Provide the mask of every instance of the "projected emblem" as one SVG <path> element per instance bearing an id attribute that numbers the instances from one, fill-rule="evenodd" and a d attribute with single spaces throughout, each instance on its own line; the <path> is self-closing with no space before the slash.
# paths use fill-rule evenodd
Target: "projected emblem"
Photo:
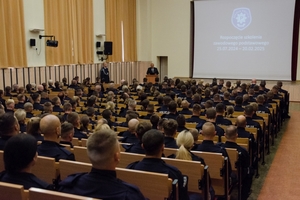
<path id="1" fill-rule="evenodd" d="M 250 9 L 246 8 L 238 8 L 234 10 L 231 19 L 231 21 L 234 27 L 241 31 L 247 28 L 251 23 L 252 19 Z"/>

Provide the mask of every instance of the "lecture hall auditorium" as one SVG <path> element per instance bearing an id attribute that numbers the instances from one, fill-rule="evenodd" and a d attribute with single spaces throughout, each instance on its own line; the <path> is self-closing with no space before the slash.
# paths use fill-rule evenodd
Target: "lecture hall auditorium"
<path id="1" fill-rule="evenodd" d="M 115 177 L 125 182 L 143 195 L 147 199 L 215 199 L 250 199 L 298 199 L 299 191 L 295 186 L 300 175 L 297 147 L 300 111 L 300 45 L 298 44 L 299 32 L 300 1 L 296 0 L 292 26 L 290 63 L 284 66 L 261 66 L 257 63 L 256 67 L 244 69 L 239 65 L 231 66 L 235 59 L 221 60 L 222 66 L 196 65 L 201 54 L 195 53 L 196 15 L 196 4 L 201 1 L 171 0 L 68 0 L 0 0 L 0 21 L 4 26 L 0 27 L 1 44 L 0 53 L 0 199 L 107 199 L 99 194 L 81 195 L 87 192 L 61 192 L 61 182 L 79 173 L 91 173 L 96 164 L 89 155 L 90 136 L 104 133 L 107 128 L 116 134 L 119 150 L 114 169 Z M 20 135 L 32 135 L 36 140 L 37 152 L 41 151 L 41 146 L 49 141 L 48 133 L 41 133 L 42 119 L 47 116 L 59 120 L 59 126 L 54 130 L 54 121 L 51 132 L 59 134 L 54 142 L 68 157 L 60 158 L 56 155 L 41 155 L 33 156 L 26 168 L 18 171 L 11 172 L 7 163 L 10 159 L 5 154 L 6 142 Z M 149 157 L 142 146 L 142 137 L 138 137 L 139 127 L 149 124 L 174 143 L 176 147 L 171 148 L 165 143 L 159 159 L 165 164 L 181 172 L 180 181 L 166 172 L 140 170 L 127 169 L 134 163 L 141 162 Z M 195 148 L 208 141 L 203 129 L 204 124 L 213 124 L 217 133 L 212 139 L 212 144 L 221 149 L 225 154 L 200 151 Z M 18 177 L 12 180 L 6 177 L 8 173 L 28 174 L 48 185 L 47 187 L 26 187 L 27 179 Z M 229 135 L 230 130 L 236 130 L 235 142 L 242 150 L 220 147 L 230 140 Z M 238 136 L 241 117 L 250 118 L 254 124 L 245 124 L 244 130 L 248 133 L 249 137 Z M 146 73 L 152 62 L 159 72 L 154 81 L 150 81 Z M 105 62 L 108 68 L 110 83 L 101 82 L 101 72 Z M 193 136 L 192 145 L 188 146 L 179 144 L 183 134 Z M 251 180 L 248 193 L 244 193 L 246 185 L 245 176 Z M 145 153 L 131 153 L 130 149 L 137 146 Z M 179 154 L 182 150 L 190 156 L 181 159 Z M 219 118 L 225 119 L 230 124 L 215 122 Z M 217 74 L 211 76 L 206 73 L 209 68 Z M 16 123 L 11 130 L 9 126 L 15 119 Z M 254 56 L 257 52 L 250 52 L 248 47 L 246 52 Z M 252 13 L 252 26 L 255 22 L 254 11 Z M 72 126 L 72 132 L 65 133 L 67 128 Z M 248 157 L 244 160 L 241 152 L 245 152 Z M 280 78 L 280 70 L 284 71 L 284 78 Z M 224 58 L 216 54 L 215 60 Z M 2 119 L 9 114 L 15 117 Z M 270 68 L 270 75 L 263 68 Z M 27 149 L 18 154 L 26 155 Z M 174 130 L 170 136 L 167 129 Z M 254 63 L 251 56 L 248 63 Z M 262 111 L 260 105 L 269 111 Z M 235 110 L 236 105 L 243 110 Z M 191 122 L 196 117 L 199 121 Z M 22 162 L 17 160 L 15 166 Z M 14 153 L 21 152 L 10 149 Z M 210 54 L 210 47 L 206 53 Z M 276 78 L 272 77 L 275 72 Z"/>

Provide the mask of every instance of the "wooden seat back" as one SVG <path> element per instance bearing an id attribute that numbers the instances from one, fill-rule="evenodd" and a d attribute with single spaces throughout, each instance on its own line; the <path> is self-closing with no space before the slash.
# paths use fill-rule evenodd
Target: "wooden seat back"
<path id="1" fill-rule="evenodd" d="M 76 195 L 59 192 L 42 189 L 36 188 L 30 188 L 29 191 L 29 199 L 32 200 L 53 200 L 51 199 L 60 200 L 96 200 L 93 198 Z"/>
<path id="2" fill-rule="evenodd" d="M 2 182 L 0 182 L 0 189 L 1 199 L 10 200 L 8 199 L 17 200 L 27 200 L 28 198 L 28 194 L 24 191 L 24 187 L 21 185 L 14 184 Z"/>
<path id="3" fill-rule="evenodd" d="M 32 173 L 40 179 L 48 183 L 53 183 L 54 180 L 58 177 L 59 173 L 58 168 L 58 164 L 56 163 L 54 158 L 46 157 L 42 156 L 38 156 L 37 162 L 35 164 L 32 169 Z"/>
<path id="4" fill-rule="evenodd" d="M 117 176 L 120 179 L 134 185 L 138 186 L 141 191 L 144 195 L 146 197 L 150 199 L 164 199 L 168 197 L 171 193 L 172 187 L 172 180 L 168 178 L 168 174 L 162 174 L 135 170 L 120 168 L 116 168 Z M 62 179 L 66 178 L 68 175 L 76 173 L 89 172 L 91 169 L 92 165 L 88 163 L 76 162 L 77 161 L 60 160 L 60 171 Z"/>
<path id="5" fill-rule="evenodd" d="M 124 168 L 125 168 L 130 164 L 134 162 L 142 160 L 145 156 L 146 155 L 140 154 L 132 154 L 134 153 L 121 152 L 120 159 L 120 161 L 117 167 Z"/>
<path id="6" fill-rule="evenodd" d="M 4 155 L 4 151 L 0 150 L 0 160 L 1 158 L 0 167 L 0 172 L 4 171 L 5 169 L 3 157 Z"/>
<path id="7" fill-rule="evenodd" d="M 249 138 L 237 138 L 236 143 L 240 146 L 244 148 L 249 152 Z M 226 142 L 226 140 L 225 136 L 222 136 L 221 138 L 221 142 L 224 143 Z"/>
<path id="8" fill-rule="evenodd" d="M 235 167 L 236 165 L 237 160 L 238 162 L 238 151 L 236 149 L 232 148 L 226 148 L 227 153 L 229 157 L 230 163 L 232 167 L 232 171 L 235 173 L 237 173 L 237 168 Z"/>
<path id="9" fill-rule="evenodd" d="M 196 156 L 201 157 L 203 158 L 206 164 L 209 168 L 209 172 L 211 179 L 212 187 L 214 188 L 216 196 L 217 195 L 223 195 L 228 196 L 229 190 L 229 186 L 228 165 L 228 158 L 224 158 L 221 153 L 199 152 L 201 151 L 192 151 Z"/>
<path id="10" fill-rule="evenodd" d="M 90 161 L 87 154 L 87 149 L 86 147 L 74 146 L 74 148 L 73 149 L 76 161 L 88 163 L 90 163 Z"/>

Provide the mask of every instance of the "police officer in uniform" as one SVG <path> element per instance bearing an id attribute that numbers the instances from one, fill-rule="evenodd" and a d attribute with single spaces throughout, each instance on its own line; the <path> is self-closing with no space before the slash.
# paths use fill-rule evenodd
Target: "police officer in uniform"
<path id="1" fill-rule="evenodd" d="M 107 67 L 107 63 L 103 63 L 103 67 L 101 68 L 100 75 L 101 79 L 101 83 L 108 83 L 110 82 L 109 71 Z"/>

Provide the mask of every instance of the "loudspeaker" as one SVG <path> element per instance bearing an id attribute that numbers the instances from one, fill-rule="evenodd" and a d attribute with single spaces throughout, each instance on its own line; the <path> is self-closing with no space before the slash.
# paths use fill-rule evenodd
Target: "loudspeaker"
<path id="1" fill-rule="evenodd" d="M 36 46 L 36 40 L 34 39 L 30 39 L 30 44 L 31 48 L 32 46 Z"/>
<path id="2" fill-rule="evenodd" d="M 104 44 L 104 55 L 112 55 L 112 49 L 113 51 L 112 46 L 112 42 L 110 41 L 105 41 Z"/>
<path id="3" fill-rule="evenodd" d="M 96 44 L 96 48 L 100 48 L 101 46 L 101 42 L 97 41 Z"/>
<path id="4" fill-rule="evenodd" d="M 46 46 L 53 47 L 58 47 L 58 41 L 54 40 L 47 40 L 46 42 Z"/>

